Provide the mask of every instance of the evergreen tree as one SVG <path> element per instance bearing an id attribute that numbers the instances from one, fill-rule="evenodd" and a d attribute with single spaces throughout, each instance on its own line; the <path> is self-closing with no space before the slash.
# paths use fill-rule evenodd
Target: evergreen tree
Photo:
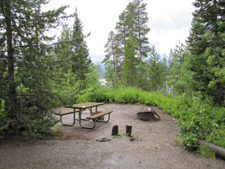
<path id="1" fill-rule="evenodd" d="M 74 24 L 72 28 L 67 25 L 64 25 L 60 36 L 58 39 L 58 41 L 54 51 L 55 52 L 55 56 L 58 63 L 58 72 L 61 73 L 61 74 L 59 74 L 58 73 L 59 77 L 58 81 L 62 88 L 63 86 L 62 84 L 68 85 L 68 83 L 64 83 L 65 81 L 69 83 L 72 88 L 75 87 L 78 81 L 83 83 L 80 87 L 85 89 L 85 85 L 84 81 L 86 77 L 86 75 L 89 71 L 89 67 L 91 63 L 91 60 L 89 56 L 89 52 L 86 43 L 85 38 L 89 36 L 91 34 L 84 35 L 83 30 L 83 26 L 81 21 L 78 16 L 77 10 L 76 8 Z M 65 74 L 62 76 L 62 73 Z"/>
<path id="2" fill-rule="evenodd" d="M 71 90 L 69 89 L 75 84 L 73 83 L 77 81 L 76 76 L 76 74 L 72 72 L 72 64 L 73 66 L 72 59 L 73 54 L 74 56 L 74 52 L 72 49 L 72 45 L 71 45 L 73 33 L 72 28 L 67 25 L 63 25 L 62 30 L 60 35 L 57 39 L 57 43 L 54 49 L 54 53 L 55 59 L 57 63 L 55 66 L 54 76 L 56 77 L 55 81 L 52 83 L 56 85 L 53 87 L 59 91 Z"/>
<path id="3" fill-rule="evenodd" d="M 210 70 L 214 75 L 213 79 L 210 81 L 209 86 L 210 87 L 214 87 L 217 83 L 221 83 L 224 84 L 225 80 L 225 55 L 224 57 L 225 49 L 224 45 L 225 37 L 225 33 L 222 33 L 218 35 L 220 40 L 221 41 L 217 41 L 218 45 L 219 46 L 214 47 L 212 46 L 208 47 L 205 53 L 209 55 L 208 59 L 207 60 L 208 68 L 209 66 Z M 207 39 L 211 40 L 209 41 L 214 41 L 215 39 L 215 35 L 210 32 L 208 32 Z M 223 25 L 223 23 L 220 24 Z M 223 92 L 224 94 L 224 91 Z"/>
<path id="4" fill-rule="evenodd" d="M 114 44 L 115 44 L 114 48 L 115 62 L 115 66 L 116 70 L 115 70 L 117 75 L 119 79 L 120 81 L 121 79 L 121 71 L 123 59 L 123 54 L 124 56 L 123 52 L 124 53 L 121 46 L 119 45 L 121 44 L 118 36 L 116 35 L 115 34 Z"/>
<path id="5" fill-rule="evenodd" d="M 122 66 L 122 80 L 125 86 L 134 86 L 138 87 L 139 85 L 139 69 L 140 65 L 138 63 L 138 59 L 134 56 L 136 56 L 136 52 L 135 51 L 136 45 L 134 41 L 133 40 L 132 36 L 130 34 L 130 39 L 126 40 L 125 43 L 124 58 Z"/>
<path id="6" fill-rule="evenodd" d="M 185 45 L 181 43 L 178 43 L 175 48 L 176 49 L 171 49 L 170 56 L 170 63 L 168 80 L 167 84 L 171 87 L 173 88 L 174 95 L 175 94 L 179 94 L 177 95 L 184 93 L 188 93 L 188 94 L 192 92 L 192 89 L 195 84 L 195 82 L 193 79 L 193 77 L 194 73 L 189 70 L 189 66 L 188 61 L 190 57 L 190 53 Z"/>
<path id="7" fill-rule="evenodd" d="M 114 69 L 113 62 L 111 61 L 109 61 L 106 67 L 105 66 L 106 72 L 104 73 L 104 77 L 106 81 L 106 85 L 109 87 L 113 87 L 114 88 L 118 86 L 119 84 L 119 80 L 117 75 L 115 71 L 114 73 Z"/>
<path id="8" fill-rule="evenodd" d="M 122 52 L 124 52 L 124 46 L 128 31 L 127 30 L 126 18 L 126 14 L 124 10 L 119 16 L 119 20 L 116 24 L 115 30 L 116 28 L 117 32 L 117 38 L 120 42 L 120 46 L 122 47 Z"/>
<path id="9" fill-rule="evenodd" d="M 145 60 L 143 63 L 143 68 L 145 71 L 144 70 L 143 74 L 142 89 L 146 91 L 150 91 L 151 89 L 150 88 L 150 84 L 149 86 L 150 82 L 150 77 L 149 72 L 150 74 L 149 68 L 150 70 L 150 65 L 149 60 Z"/>
<path id="10" fill-rule="evenodd" d="M 89 36 L 90 34 L 84 35 L 83 30 L 83 26 L 81 21 L 78 16 L 77 9 L 76 9 L 74 25 L 73 24 L 73 29 L 72 46 L 72 50 L 74 50 L 72 58 L 72 72 L 76 74 L 77 78 L 77 80 L 84 80 L 85 78 L 85 74 L 88 73 L 89 69 L 88 68 L 91 62 L 91 60 L 89 56 L 89 52 L 86 43 L 85 38 Z"/>
<path id="11" fill-rule="evenodd" d="M 163 61 L 160 61 L 160 80 L 161 82 L 159 83 L 163 85 L 161 86 L 165 91 L 166 89 L 166 83 L 168 79 L 167 75 L 168 77 L 168 70 L 169 72 L 168 68 L 168 64 L 167 66 L 168 62 L 166 58 L 166 56 L 164 56 L 163 59 Z"/>
<path id="12" fill-rule="evenodd" d="M 131 35 L 133 39 L 136 43 L 136 53 L 138 54 L 140 61 L 140 67 L 141 77 L 140 81 L 142 86 L 142 76 L 143 72 L 142 63 L 142 57 L 147 57 L 149 52 L 150 52 L 149 42 L 147 36 L 147 35 L 150 30 L 150 29 L 147 25 L 148 19 L 146 9 L 147 4 L 142 2 L 144 1 L 142 0 L 134 0 L 128 4 L 125 10 L 120 14 L 119 18 L 119 22 L 117 22 L 116 29 L 118 31 L 117 35 L 119 38 L 121 42 L 120 43 L 121 51 L 124 51 L 124 46 L 125 40 L 129 38 L 129 35 Z"/>
<path id="13" fill-rule="evenodd" d="M 106 53 L 104 60 L 101 62 L 106 64 L 104 65 L 108 65 L 111 64 L 112 61 L 113 67 L 113 72 L 115 72 L 119 78 L 121 76 L 119 75 L 121 70 L 121 56 L 122 56 L 121 54 L 122 52 L 119 47 L 118 49 L 119 44 L 118 44 L 119 42 L 114 32 L 112 31 L 111 31 L 108 36 L 108 39 L 106 45 L 105 43 L 105 48 L 106 48 L 104 52 Z"/>
<path id="14" fill-rule="evenodd" d="M 143 78 L 142 76 L 143 72 L 142 65 L 142 57 L 147 57 L 150 51 L 149 43 L 147 35 L 150 30 L 150 29 L 147 25 L 148 19 L 146 9 L 147 3 L 143 3 L 142 4 L 143 0 L 134 0 L 135 10 L 135 17 L 136 29 L 135 27 L 136 36 L 137 48 L 140 60 L 141 68 L 141 82 Z"/>
<path id="15" fill-rule="evenodd" d="M 50 80 L 54 63 L 54 58 L 50 55 L 51 51 L 51 46 L 48 46 L 53 39 L 54 38 L 44 35 L 49 29 L 58 27 L 61 23 L 61 18 L 67 18 L 64 11 L 68 6 L 63 6 L 57 9 L 42 12 L 41 7 L 49 2 L 45 0 L 29 1 L 21 1 L 9 0 L 0 2 L 0 43 L 4 59 L 7 64 L 7 81 L 6 90 L 8 93 L 4 99 L 6 104 L 6 109 L 9 113 L 6 115 L 11 119 L 3 125 L 6 129 L 5 131 L 9 130 L 9 126 L 16 132 L 19 130 L 26 130 L 28 134 L 41 133 L 48 131 L 53 124 L 54 126 L 54 121 L 49 114 L 48 108 L 49 109 L 53 95 L 51 95 Z"/>
<path id="16" fill-rule="evenodd" d="M 131 38 L 127 36 L 132 36 L 133 40 L 136 41 L 135 29 L 136 27 L 136 19 L 135 6 L 136 8 L 134 1 L 133 1 L 131 2 L 126 6 L 125 12 L 126 16 L 125 14 L 126 18 L 125 23 L 126 23 L 127 31 L 125 35 L 125 37 L 126 39 Z"/>
<path id="17" fill-rule="evenodd" d="M 213 53 L 205 53 L 206 49 L 209 47 L 215 48 L 218 47 L 218 42 L 221 41 L 219 35 L 224 32 L 225 28 L 224 23 L 225 5 L 225 1 L 211 0 L 197 0 L 192 4 L 197 8 L 193 14 L 194 18 L 193 18 L 191 31 L 189 38 L 188 36 L 189 49 L 192 55 L 191 55 L 189 63 L 191 65 L 190 70 L 195 73 L 194 78 L 196 82 L 194 89 L 196 91 L 200 91 L 204 94 L 214 97 L 214 101 L 217 103 L 222 104 L 224 99 L 224 84 L 221 82 L 216 83 L 214 87 L 210 88 L 209 89 L 208 84 L 215 78 L 214 74 L 211 70 L 207 63 L 209 56 Z M 205 34 L 209 31 L 214 35 L 214 39 L 208 40 Z M 215 64 L 214 66 L 219 66 L 219 64 Z M 223 26 L 219 26 L 219 24 L 222 25 Z"/>
<path id="18" fill-rule="evenodd" d="M 156 50 L 154 46 L 153 46 L 151 51 L 150 53 L 149 66 L 150 64 L 149 73 L 149 77 L 150 81 L 149 84 L 150 88 L 152 91 L 156 91 L 162 87 L 161 75 L 160 58 L 160 57 Z"/>
<path id="19" fill-rule="evenodd" d="M 104 52 L 107 53 L 105 56 L 104 60 L 101 62 L 106 64 L 105 65 L 109 62 L 111 62 L 112 60 L 113 68 L 113 72 L 116 72 L 116 67 L 117 63 L 116 62 L 117 60 L 115 50 L 116 47 L 115 42 L 115 33 L 112 31 L 111 31 L 108 36 L 107 42 L 104 47 L 106 48 Z"/>

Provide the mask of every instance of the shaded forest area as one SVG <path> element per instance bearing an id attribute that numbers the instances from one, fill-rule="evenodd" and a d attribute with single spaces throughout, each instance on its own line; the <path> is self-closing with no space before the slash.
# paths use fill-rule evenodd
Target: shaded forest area
<path id="1" fill-rule="evenodd" d="M 114 31 L 109 32 L 105 48 L 105 57 L 103 61 L 107 70 L 103 73 L 99 65 L 92 63 L 86 42 L 90 33 L 84 34 L 83 25 L 76 8 L 74 14 L 68 15 L 63 11 L 70 6 L 63 6 L 57 9 L 42 12 L 42 6 L 48 4 L 46 0 L 29 1 L 1 0 L 0 5 L 0 91 L 0 106 L 0 137 L 4 138 L 11 135 L 19 135 L 25 137 L 34 137 L 43 138 L 57 122 L 50 110 L 54 107 L 83 102 L 101 102 L 138 103 L 157 106 L 173 116 L 180 127 L 180 138 L 184 140 L 187 147 L 193 150 L 199 148 L 198 139 L 202 139 L 216 144 L 225 148 L 225 110 L 224 105 L 225 83 L 225 60 L 225 2 L 218 0 L 197 0 L 192 4 L 197 8 L 193 13 L 192 25 L 186 44 L 178 44 L 171 51 L 168 60 L 158 54 L 154 46 L 150 46 L 147 35 L 150 30 L 148 26 L 148 14 L 146 10 L 147 4 L 140 0 L 133 0 L 119 16 Z M 62 26 L 61 34 L 56 38 L 47 35 L 48 30 Z M 69 18 L 75 18 L 72 26 L 64 23 Z M 106 79 L 106 86 L 99 83 L 101 78 Z"/>

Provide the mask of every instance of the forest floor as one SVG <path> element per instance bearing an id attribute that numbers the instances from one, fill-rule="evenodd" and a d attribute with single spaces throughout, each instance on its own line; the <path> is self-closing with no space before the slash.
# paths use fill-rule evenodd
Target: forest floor
<path id="1" fill-rule="evenodd" d="M 61 134 L 49 137 L 44 140 L 29 143 L 10 141 L 4 141 L 0 143 L 0 168 L 67 168 L 140 168 L 149 168 L 186 169 L 200 168 L 204 169 L 209 168 L 225 168 L 225 161 L 218 158 L 215 159 L 202 157 L 196 152 L 188 152 L 185 148 L 178 140 L 177 134 L 179 129 L 176 125 L 172 116 L 157 108 L 140 104 L 135 104 L 131 105 L 127 104 L 108 103 L 98 108 L 102 111 L 106 110 L 113 110 L 109 123 L 97 123 L 95 128 L 92 130 L 80 128 L 78 121 L 73 127 L 65 126 L 61 126 Z M 137 113 L 141 111 L 145 111 L 152 107 L 161 118 L 161 120 L 156 120 L 144 121 L 137 119 Z M 119 137 L 111 135 L 113 125 L 118 125 L 120 133 Z M 134 139 L 125 135 L 126 129 L 126 125 L 131 125 Z M 68 115 L 63 117 L 64 122 L 71 122 L 72 115 Z M 68 110 L 62 107 L 53 110 L 56 112 Z M 84 111 L 83 115 L 88 115 L 88 111 Z"/>

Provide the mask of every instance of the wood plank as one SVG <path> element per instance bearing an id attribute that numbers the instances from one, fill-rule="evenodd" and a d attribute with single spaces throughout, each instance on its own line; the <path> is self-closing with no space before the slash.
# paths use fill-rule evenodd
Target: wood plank
<path id="1" fill-rule="evenodd" d="M 70 114 L 74 113 L 74 111 L 68 110 L 70 111 L 66 111 L 59 113 L 54 113 L 57 115 L 63 115 Z M 75 109 L 75 112 L 80 112 L 79 111 L 79 109 Z"/>
<path id="2" fill-rule="evenodd" d="M 90 102 L 85 102 L 87 103 L 83 103 L 75 104 L 71 107 L 73 108 L 87 108 L 99 106 L 104 104 L 104 103 Z"/>
<path id="3" fill-rule="evenodd" d="M 114 111 L 105 111 L 107 112 L 103 112 L 95 114 L 91 116 L 87 117 L 87 119 L 96 119 L 97 118 L 105 115 L 113 112 Z"/>

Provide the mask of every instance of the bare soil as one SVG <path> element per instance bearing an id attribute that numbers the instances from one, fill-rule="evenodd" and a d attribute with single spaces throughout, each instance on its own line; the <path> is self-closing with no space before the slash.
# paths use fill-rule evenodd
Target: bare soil
<path id="1" fill-rule="evenodd" d="M 57 135 L 49 137 L 43 141 L 37 141 L 33 143 L 28 143 L 2 142 L 0 145 L 0 168 L 172 168 L 170 169 L 179 168 L 186 169 L 201 168 L 225 168 L 225 161 L 218 158 L 216 159 L 202 157 L 196 152 L 191 152 L 187 151 L 182 143 L 174 141 L 178 139 L 177 133 L 179 129 L 176 125 L 172 117 L 156 107 L 136 104 L 130 105 L 125 105 L 113 103 L 109 103 L 99 107 L 99 111 L 109 110 L 113 110 L 109 123 L 97 123 L 95 128 L 91 130 L 81 128 L 78 121 L 73 127 L 65 126 L 61 126 L 61 133 Z M 148 108 L 153 108 L 162 120 L 157 120 L 144 121 L 137 119 L 137 113 L 148 110 Z M 132 132 L 134 139 L 125 135 L 126 129 L 126 125 L 132 126 Z M 111 136 L 113 125 L 118 125 L 119 129 L 119 136 Z M 72 123 L 72 115 L 63 116 L 63 123 Z M 67 108 L 61 107 L 53 110 L 56 112 L 69 110 Z M 85 122 L 84 120 L 83 125 L 92 125 L 91 121 Z M 84 117 L 90 113 L 86 110 L 82 115 Z M 54 129 L 56 133 L 58 129 Z"/>

